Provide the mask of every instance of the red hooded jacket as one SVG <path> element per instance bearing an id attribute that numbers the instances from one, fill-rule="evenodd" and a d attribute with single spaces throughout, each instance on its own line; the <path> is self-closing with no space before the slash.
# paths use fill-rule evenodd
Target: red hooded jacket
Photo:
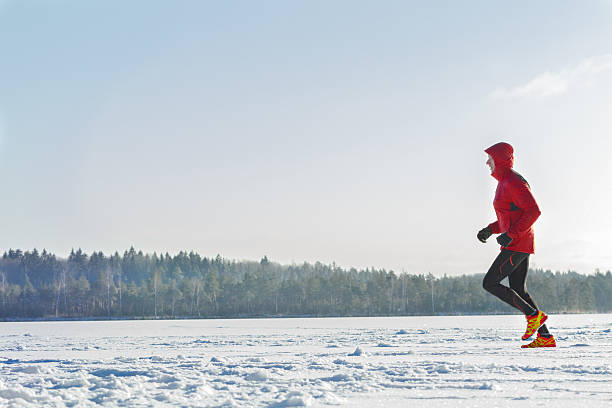
<path id="1" fill-rule="evenodd" d="M 541 213 L 539 208 L 530 190 L 529 184 L 522 176 L 513 170 L 513 149 L 511 145 L 502 142 L 494 145 L 484 151 L 493 158 L 495 166 L 492 176 L 499 181 L 493 203 L 498 220 L 489 225 L 493 233 L 497 234 L 506 232 L 512 241 L 508 247 L 501 247 L 515 251 L 533 254 L 535 250 L 533 225 Z"/>

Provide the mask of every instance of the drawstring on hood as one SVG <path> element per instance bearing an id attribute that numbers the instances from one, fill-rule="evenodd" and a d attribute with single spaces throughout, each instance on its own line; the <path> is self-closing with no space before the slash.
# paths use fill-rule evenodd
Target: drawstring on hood
<path id="1" fill-rule="evenodd" d="M 492 146 L 484 151 L 491 156 L 495 164 L 495 168 L 492 174 L 492 176 L 498 180 L 501 180 L 508 171 L 512 169 L 514 160 L 513 155 L 513 149 L 511 145 L 505 142 L 501 142 Z"/>

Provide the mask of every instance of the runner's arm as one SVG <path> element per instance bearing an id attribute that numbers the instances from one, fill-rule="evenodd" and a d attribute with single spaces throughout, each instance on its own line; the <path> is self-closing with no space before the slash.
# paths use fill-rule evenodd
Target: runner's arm
<path id="1" fill-rule="evenodd" d="M 499 223 L 500 222 L 496 221 L 488 225 L 488 226 L 491 230 L 493 234 L 497 234 L 501 233 L 500 226 L 499 228 Z"/>

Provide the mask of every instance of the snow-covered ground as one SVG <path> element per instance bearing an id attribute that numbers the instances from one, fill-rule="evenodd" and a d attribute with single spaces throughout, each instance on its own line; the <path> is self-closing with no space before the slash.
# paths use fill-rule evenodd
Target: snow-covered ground
<path id="1" fill-rule="evenodd" d="M 524 317 L 509 316 L 213 320 L 0 323 L 0 406 L 92 406 L 98 404 L 110 406 L 242 406 L 287 407 L 291 406 L 412 407 L 491 407 L 513 406 L 592 407 L 612 406 L 612 315 L 551 315 L 548 326 L 559 341 L 557 349 L 521 349 Z"/>

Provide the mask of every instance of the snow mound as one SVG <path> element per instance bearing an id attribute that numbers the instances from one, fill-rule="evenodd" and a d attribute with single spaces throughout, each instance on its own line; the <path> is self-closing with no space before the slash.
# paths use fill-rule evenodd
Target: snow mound
<path id="1" fill-rule="evenodd" d="M 227 400 L 217 407 L 220 408 L 236 408 L 240 407 L 240 405 L 236 403 L 232 397 L 229 397 Z"/>
<path id="2" fill-rule="evenodd" d="M 313 370 L 325 370 L 326 368 L 326 366 L 318 362 L 311 362 L 307 367 L 308 369 Z"/>
<path id="3" fill-rule="evenodd" d="M 265 358 L 261 357 L 251 357 L 246 359 L 247 362 L 260 363 L 266 363 L 267 361 Z"/>
<path id="4" fill-rule="evenodd" d="M 109 377 L 111 376 L 120 377 L 147 376 L 149 376 L 149 373 L 145 371 L 129 370 L 107 369 L 102 369 L 91 372 L 91 375 L 98 377 Z"/>
<path id="5" fill-rule="evenodd" d="M 180 382 L 182 380 L 181 379 L 175 376 L 171 375 L 163 375 L 155 380 L 154 381 L 156 382 L 169 384 L 170 383 Z"/>
<path id="6" fill-rule="evenodd" d="M 78 388 L 89 388 L 92 384 L 81 374 L 80 376 L 76 378 L 63 381 L 54 386 L 53 389 L 57 389 Z"/>
<path id="7" fill-rule="evenodd" d="M 201 395 L 210 396 L 214 395 L 215 393 L 214 389 L 208 385 L 206 384 L 202 384 L 197 387 L 197 394 Z"/>
<path id="8" fill-rule="evenodd" d="M 284 400 L 271 406 L 277 408 L 292 407 L 306 407 L 312 405 L 313 401 L 313 397 L 306 393 L 301 392 L 297 391 L 289 392 Z"/>
<path id="9" fill-rule="evenodd" d="M 353 377 L 347 374 L 341 373 L 343 374 L 339 374 L 333 375 L 335 376 L 321 378 L 322 381 L 335 382 L 339 382 L 354 381 Z"/>
<path id="10" fill-rule="evenodd" d="M 22 386 L 18 384 L 10 388 L 4 389 L 0 389 L 0 398 L 8 400 L 13 400 L 20 399 L 26 402 L 36 402 L 37 398 L 33 391 L 27 389 Z"/>
<path id="11" fill-rule="evenodd" d="M 322 394 L 322 395 L 317 397 L 317 402 L 320 402 L 321 404 L 332 405 L 341 405 L 345 403 L 345 400 L 339 397 L 332 392 L 327 391 Z"/>
<path id="12" fill-rule="evenodd" d="M 278 392 L 278 388 L 276 386 L 272 385 L 266 385 L 268 386 L 264 386 L 260 389 L 262 393 L 276 393 Z"/>
<path id="13" fill-rule="evenodd" d="M 210 362 L 220 364 L 227 364 L 229 360 L 227 358 L 221 357 L 215 357 L 213 356 L 210 360 Z"/>
<path id="14" fill-rule="evenodd" d="M 398 352 L 394 352 L 382 353 L 382 355 L 395 356 L 402 356 L 413 355 L 414 353 L 414 351 L 410 350 L 406 351 Z"/>
<path id="15" fill-rule="evenodd" d="M 12 371 L 14 372 L 18 372 L 28 374 L 49 374 L 51 370 L 48 368 L 36 365 L 25 365 L 27 366 L 22 366 L 13 368 Z"/>
<path id="16" fill-rule="evenodd" d="M 451 372 L 449 368 L 446 364 L 440 364 L 438 365 L 433 367 L 428 371 L 431 373 L 447 374 Z"/>
<path id="17" fill-rule="evenodd" d="M 258 370 L 247 375 L 247 380 L 250 381 L 263 382 L 267 380 L 268 380 L 268 376 L 266 372 L 263 370 Z"/>
<path id="18" fill-rule="evenodd" d="M 364 352 L 362 350 L 359 346 L 357 346 L 353 353 L 348 354 L 348 356 L 360 356 L 364 354 Z"/>
<path id="19" fill-rule="evenodd" d="M 484 383 L 478 387 L 478 389 L 483 390 L 497 390 L 498 388 L 496 385 L 488 382 L 486 382 Z"/>

